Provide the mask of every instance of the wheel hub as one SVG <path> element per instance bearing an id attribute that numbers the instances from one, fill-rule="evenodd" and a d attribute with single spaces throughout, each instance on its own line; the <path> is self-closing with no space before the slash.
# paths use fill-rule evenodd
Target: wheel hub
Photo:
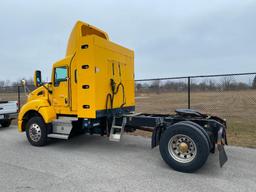
<path id="1" fill-rule="evenodd" d="M 32 124 L 29 129 L 29 135 L 32 141 L 33 140 L 34 142 L 38 142 L 40 140 L 41 136 L 41 129 L 39 125 L 37 124 Z"/>
<path id="2" fill-rule="evenodd" d="M 189 136 L 181 134 L 177 134 L 177 135 L 172 136 L 170 140 L 169 139 L 168 148 L 169 154 L 170 154 L 172 158 L 181 163 L 188 163 L 192 161 L 195 157 L 197 153 L 197 148 L 194 142 Z"/>
<path id="3" fill-rule="evenodd" d="M 183 142 L 179 144 L 179 149 L 182 153 L 186 153 L 188 150 L 188 144 L 184 142 Z"/>

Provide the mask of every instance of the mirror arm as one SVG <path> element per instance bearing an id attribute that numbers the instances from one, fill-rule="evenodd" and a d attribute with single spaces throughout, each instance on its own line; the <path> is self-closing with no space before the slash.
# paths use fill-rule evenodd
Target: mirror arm
<path id="1" fill-rule="evenodd" d="M 41 85 L 47 90 L 49 94 L 52 94 L 52 90 L 51 90 L 48 88 L 42 83 Z"/>

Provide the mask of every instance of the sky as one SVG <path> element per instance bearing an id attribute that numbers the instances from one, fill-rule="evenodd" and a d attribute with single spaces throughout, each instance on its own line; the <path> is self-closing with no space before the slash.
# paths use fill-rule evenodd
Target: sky
<path id="1" fill-rule="evenodd" d="M 197 0 L 168 0 L 156 1 L 146 0 L 100 1 L 74 0 L 70 1 L 46 0 L 42 1 L 36 0 L 0 1 L 0 80 L 9 80 L 13 81 L 24 78 L 32 78 L 35 69 L 41 69 L 43 78 L 50 81 L 52 64 L 65 56 L 67 41 L 70 33 L 77 20 L 81 20 L 100 28 L 108 33 L 111 40 L 135 51 L 135 73 L 136 79 L 180 76 L 245 72 L 256 72 L 256 27 L 255 23 L 256 13 L 256 1 L 250 0 L 217 0 L 213 1 Z"/>

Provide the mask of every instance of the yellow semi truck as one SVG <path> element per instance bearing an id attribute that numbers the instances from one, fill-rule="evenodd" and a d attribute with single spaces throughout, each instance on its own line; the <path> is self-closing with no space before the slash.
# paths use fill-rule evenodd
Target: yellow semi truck
<path id="1" fill-rule="evenodd" d="M 107 33 L 95 27 L 83 22 L 78 21 L 74 27 L 69 38 L 66 54 L 65 58 L 53 64 L 51 81 L 43 84 L 40 71 L 35 71 L 34 78 L 34 83 L 37 88 L 29 94 L 26 104 L 22 106 L 19 113 L 18 120 L 18 131 L 25 132 L 28 140 L 34 146 L 45 146 L 50 138 L 67 139 L 74 133 L 97 134 L 109 137 L 110 141 L 120 141 L 121 137 L 124 132 L 132 132 L 138 129 L 152 132 L 152 148 L 159 145 L 161 156 L 168 165 L 176 170 L 184 172 L 192 172 L 200 168 L 205 162 L 210 152 L 214 152 L 216 143 L 218 147 L 221 166 L 228 160 L 223 146 L 227 144 L 226 137 L 226 121 L 218 117 L 202 114 L 196 111 L 188 109 L 177 109 L 175 114 L 171 115 L 135 113 L 134 52 L 110 41 Z"/>

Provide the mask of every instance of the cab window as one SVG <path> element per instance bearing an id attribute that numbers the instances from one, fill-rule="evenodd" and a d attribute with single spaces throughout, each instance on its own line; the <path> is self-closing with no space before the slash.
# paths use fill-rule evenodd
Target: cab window
<path id="1" fill-rule="evenodd" d="M 54 86 L 59 86 L 60 82 L 68 81 L 67 80 L 67 68 L 65 67 L 57 67 L 56 69 L 55 67 Z"/>

